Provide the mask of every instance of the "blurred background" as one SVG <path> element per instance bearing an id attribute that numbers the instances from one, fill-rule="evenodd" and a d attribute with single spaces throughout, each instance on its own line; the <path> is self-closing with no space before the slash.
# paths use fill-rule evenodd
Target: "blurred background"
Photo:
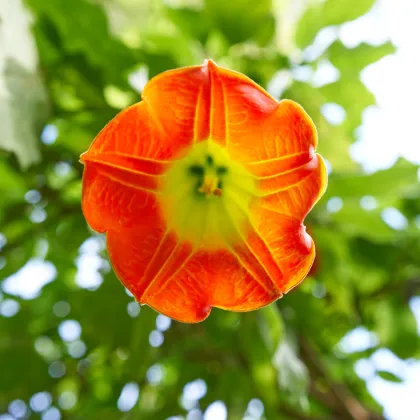
<path id="1" fill-rule="evenodd" d="M 175 420 L 380 419 L 407 420 L 420 418 L 420 194 L 419 75 L 420 4 L 418 0 L 59 0 L 0 0 L 0 419 L 138 419 Z M 205 58 L 213 58 L 218 64 L 247 74 L 276 97 L 297 100 L 309 112 L 319 130 L 319 151 L 327 159 L 330 178 L 328 191 L 305 221 L 317 244 L 317 258 L 309 276 L 299 287 L 268 308 L 244 315 L 214 309 L 209 319 L 198 325 L 183 325 L 136 303 L 111 272 L 102 237 L 89 230 L 80 209 L 82 165 L 77 160 L 99 131 L 118 111 L 137 101 L 147 80 L 166 69 L 202 63 Z"/>

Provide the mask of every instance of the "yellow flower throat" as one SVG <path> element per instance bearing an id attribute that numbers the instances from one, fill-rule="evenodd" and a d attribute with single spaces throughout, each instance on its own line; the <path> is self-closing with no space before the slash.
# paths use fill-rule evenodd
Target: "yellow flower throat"
<path id="1" fill-rule="evenodd" d="M 196 144 L 191 148 L 186 156 L 174 162 L 164 178 L 161 200 L 161 205 L 168 228 L 175 230 L 180 240 L 191 241 L 193 245 L 207 249 L 223 248 L 240 241 L 244 234 L 244 227 L 250 216 L 249 209 L 252 198 L 256 196 L 256 179 L 240 164 L 231 158 L 225 149 L 210 139 Z"/>

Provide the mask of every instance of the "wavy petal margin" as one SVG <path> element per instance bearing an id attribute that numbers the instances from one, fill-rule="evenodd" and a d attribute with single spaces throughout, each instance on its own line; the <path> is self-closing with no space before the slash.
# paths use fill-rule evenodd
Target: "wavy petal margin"
<path id="1" fill-rule="evenodd" d="M 97 232 L 106 232 L 109 256 L 116 274 L 139 302 L 182 322 L 200 322 L 208 316 L 212 307 L 235 311 L 250 311 L 269 304 L 297 285 L 307 274 L 314 260 L 315 247 L 303 224 L 304 218 L 326 189 L 327 175 L 322 158 L 316 154 L 317 136 L 315 126 L 302 107 L 290 100 L 277 101 L 250 79 L 239 73 L 220 68 L 212 60 L 206 60 L 203 65 L 168 71 L 152 79 L 143 90 L 142 101 L 119 113 L 99 134 L 87 152 L 80 157 L 84 165 L 82 208 L 88 224 Z M 233 217 L 232 222 L 241 237 L 241 243 L 210 251 L 180 240 L 176 232 L 170 229 L 161 210 L 159 198 L 164 175 L 173 162 L 185 156 L 193 145 L 210 138 L 226 149 L 232 158 L 243 165 L 258 180 L 259 194 L 251 202 L 246 226 L 236 226 Z"/>

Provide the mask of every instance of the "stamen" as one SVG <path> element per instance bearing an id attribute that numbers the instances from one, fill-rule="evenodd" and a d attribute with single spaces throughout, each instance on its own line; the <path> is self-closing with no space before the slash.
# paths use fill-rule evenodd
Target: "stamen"
<path id="1" fill-rule="evenodd" d="M 211 195 L 220 196 L 222 195 L 222 191 L 218 186 L 219 183 L 218 178 L 210 175 L 206 175 L 204 178 L 203 184 L 199 187 L 198 191 L 201 193 L 205 194 L 206 198 L 210 197 Z"/>

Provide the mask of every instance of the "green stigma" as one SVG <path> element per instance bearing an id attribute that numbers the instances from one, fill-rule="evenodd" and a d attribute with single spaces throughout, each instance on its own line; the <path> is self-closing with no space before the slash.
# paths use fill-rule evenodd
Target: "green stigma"
<path id="1" fill-rule="evenodd" d="M 249 219 L 249 208 L 251 200 L 256 194 L 256 179 L 239 163 L 233 160 L 225 149 L 211 140 L 207 140 L 194 145 L 185 157 L 175 161 L 165 175 L 162 192 L 160 196 L 162 209 L 169 229 L 174 229 L 180 240 L 192 242 L 194 246 L 209 249 L 220 248 L 241 241 L 245 234 L 244 230 Z"/>

